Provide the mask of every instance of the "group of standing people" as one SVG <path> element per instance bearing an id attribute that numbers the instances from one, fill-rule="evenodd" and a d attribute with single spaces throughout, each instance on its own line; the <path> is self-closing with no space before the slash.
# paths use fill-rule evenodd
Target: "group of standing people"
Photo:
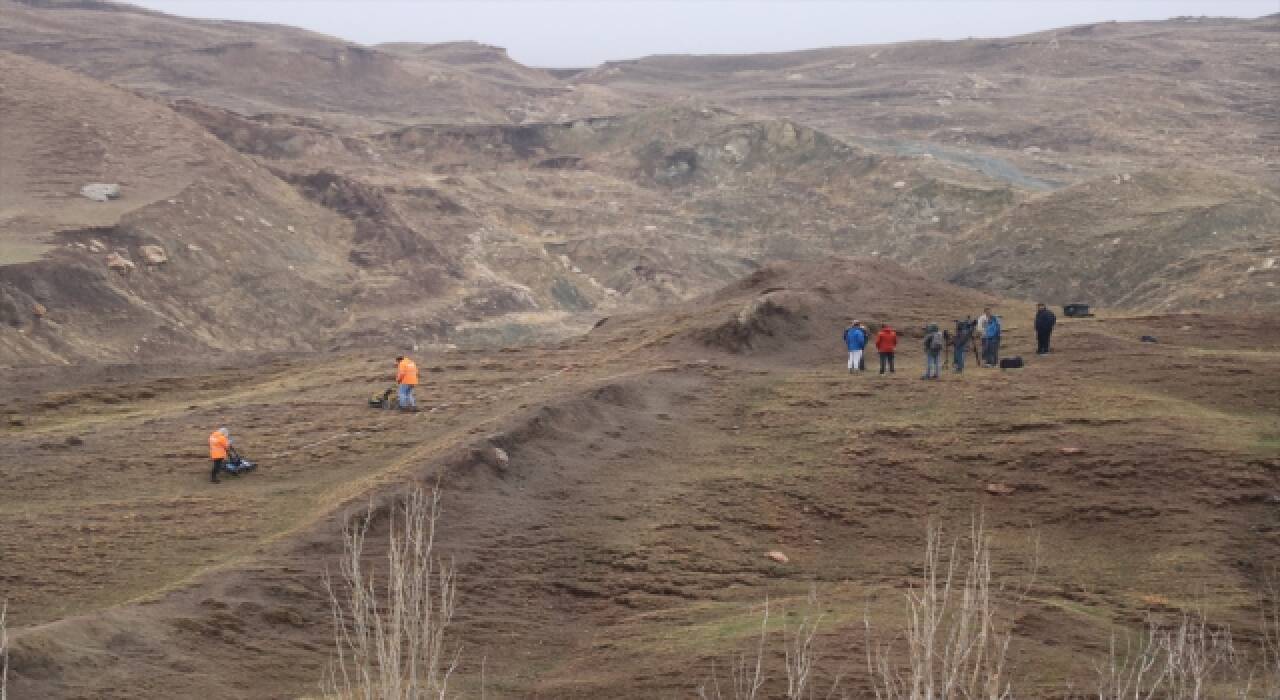
<path id="1" fill-rule="evenodd" d="M 872 339 L 870 332 L 866 325 L 854 319 L 844 333 L 844 339 L 849 352 L 848 369 L 849 373 L 865 370 L 865 348 L 870 343 L 874 343 L 879 357 L 879 365 L 880 374 L 895 372 L 895 355 L 898 338 L 897 332 L 885 323 Z"/>
<path id="2" fill-rule="evenodd" d="M 988 307 L 975 319 L 970 317 L 955 321 L 954 331 L 940 329 L 939 324 L 929 324 L 925 329 L 923 344 L 926 363 L 922 379 L 938 379 L 942 368 L 946 365 L 947 349 L 951 349 L 950 359 L 953 370 L 958 373 L 963 372 L 970 346 L 983 367 L 996 367 L 1000 365 L 1000 353 L 1003 330 L 1003 320 Z M 883 324 L 873 337 L 870 330 L 861 320 L 853 319 L 843 335 L 848 352 L 848 373 L 865 371 L 865 354 L 868 344 L 874 344 L 880 359 L 879 374 L 894 373 L 898 333 L 888 324 Z M 1051 334 L 1056 323 L 1056 315 L 1043 304 L 1038 304 L 1035 319 L 1037 339 L 1037 355 L 1049 354 Z"/>

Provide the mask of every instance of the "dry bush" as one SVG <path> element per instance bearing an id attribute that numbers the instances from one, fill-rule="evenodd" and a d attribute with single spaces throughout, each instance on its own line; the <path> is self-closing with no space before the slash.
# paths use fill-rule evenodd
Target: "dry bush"
<path id="1" fill-rule="evenodd" d="M 0 603 L 0 700 L 7 700 L 8 661 L 8 641 L 6 620 L 7 618 L 7 600 Z"/>
<path id="2" fill-rule="evenodd" d="M 1201 615 L 1183 615 L 1177 627 L 1163 627 L 1152 619 L 1145 634 L 1140 640 L 1128 640 L 1121 650 L 1113 637 L 1109 659 L 1098 665 L 1098 700 L 1120 700 L 1154 698 L 1173 700 L 1200 700 L 1211 696 L 1209 691 L 1223 684 L 1238 682 L 1241 673 L 1229 628 L 1210 626 Z"/>
<path id="3" fill-rule="evenodd" d="M 974 521 L 969 535 L 946 544 L 939 530 L 929 526 L 921 580 L 906 593 L 907 619 L 906 629 L 889 643 L 875 643 L 869 619 L 865 621 L 867 639 L 866 664 L 874 696 L 881 700 L 1004 700 L 1025 695 L 1012 686 L 1006 663 L 1012 635 L 1010 610 L 1025 600 L 1035 580 L 1038 566 L 1038 545 L 1025 586 L 1009 590 L 993 583 L 989 540 L 980 517 Z M 1259 606 L 1261 633 L 1255 652 L 1239 652 L 1228 627 L 1211 625 L 1201 614 L 1184 614 L 1174 625 L 1161 624 L 1153 618 L 1142 635 L 1127 637 L 1122 645 L 1113 637 L 1110 655 L 1099 664 L 1095 692 L 1080 696 L 1067 687 L 1062 697 L 1103 700 L 1275 700 L 1280 699 L 1280 582 L 1273 578 Z M 788 700 L 814 697 L 813 678 L 820 665 L 813 642 L 822 616 L 813 617 L 816 595 L 811 592 L 809 610 L 796 628 L 783 631 Z M 754 657 L 742 653 L 729 664 L 729 683 L 722 689 L 715 675 L 698 691 L 702 700 L 756 700 L 762 692 L 770 606 L 766 603 Z M 838 678 L 826 698 L 836 697 Z"/>
<path id="4" fill-rule="evenodd" d="M 1261 676 L 1260 681 L 1262 696 L 1269 698 L 1280 698 L 1280 578 L 1277 578 L 1278 569 L 1272 573 L 1267 590 L 1260 601 L 1262 634 L 1261 645 Z"/>
<path id="5" fill-rule="evenodd" d="M 811 588 L 808 603 L 808 608 L 793 632 L 784 627 L 785 666 L 788 683 L 786 698 L 794 700 L 813 696 L 813 671 L 819 659 L 814 646 L 814 639 L 822 619 L 822 614 L 815 614 L 817 597 L 816 590 Z M 836 679 L 831 692 L 828 696 L 832 695 L 840 680 Z"/>
<path id="6" fill-rule="evenodd" d="M 761 628 L 754 659 L 749 659 L 746 653 L 737 655 L 728 663 L 729 675 L 726 689 L 721 688 L 717 670 L 713 662 L 710 679 L 699 688 L 698 695 L 703 700 L 756 700 L 766 679 L 763 666 L 768 634 L 769 604 L 766 598 L 761 619 Z"/>
<path id="7" fill-rule="evenodd" d="M 974 520 L 963 554 L 960 537 L 946 545 L 938 528 L 928 527 L 922 581 L 906 593 L 908 620 L 904 635 L 886 644 L 873 643 L 871 624 L 867 620 L 867 667 L 876 697 L 883 700 L 951 700 L 960 698 L 993 700 L 1014 697 L 1006 672 L 1006 658 L 1012 634 L 999 609 L 1004 590 L 993 586 L 989 541 L 981 518 Z M 1013 598 L 1021 600 L 1030 588 L 1031 582 Z M 1034 582 L 1035 566 L 1033 561 L 1030 579 Z"/>
<path id="8" fill-rule="evenodd" d="M 781 696 L 787 700 L 805 700 L 816 697 L 814 673 L 819 659 L 814 642 L 823 617 L 818 611 L 816 591 L 811 589 L 805 610 L 795 627 L 783 624 L 782 641 L 787 686 L 785 694 Z M 744 653 L 732 658 L 728 664 L 729 671 L 726 685 L 722 689 L 714 663 L 712 669 L 711 678 L 700 687 L 698 693 L 701 700 L 753 700 L 762 696 L 764 683 L 768 680 L 764 665 L 768 641 L 769 603 L 766 599 L 761 618 L 761 626 L 753 656 Z M 840 679 L 837 675 L 825 697 L 833 698 L 838 690 Z"/>
<path id="9" fill-rule="evenodd" d="M 446 697 L 449 680 L 458 663 L 458 656 L 446 657 L 446 635 L 454 612 L 455 580 L 452 566 L 436 559 L 434 552 L 435 532 L 440 510 L 440 492 L 415 489 L 405 496 L 402 503 L 391 509 L 385 580 L 379 583 L 362 558 L 372 513 L 344 529 L 344 551 L 338 583 L 326 575 L 325 585 L 331 600 L 336 642 L 336 656 L 321 687 L 326 697 L 348 700 L 417 700 Z"/>
<path id="10" fill-rule="evenodd" d="M 1226 697 L 1242 700 L 1274 700 L 1280 697 L 1280 592 L 1273 577 L 1260 599 L 1259 612 L 1260 633 L 1255 651 L 1238 650 L 1229 627 L 1210 625 L 1201 613 L 1185 614 L 1173 625 L 1162 625 L 1154 618 L 1150 620 L 1144 635 L 1138 639 L 1128 638 L 1122 650 L 1113 637 L 1110 656 L 1098 665 L 1098 700 L 1119 700 L 1157 698 L 1164 700 L 1197 700 Z"/>

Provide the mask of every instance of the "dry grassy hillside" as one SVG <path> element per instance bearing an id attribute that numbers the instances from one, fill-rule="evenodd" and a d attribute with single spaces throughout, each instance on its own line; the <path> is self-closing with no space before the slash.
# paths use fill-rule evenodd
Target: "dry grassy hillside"
<path id="1" fill-rule="evenodd" d="M 863 259 L 768 268 L 722 291 L 657 313 L 614 316 L 580 340 L 510 352 L 457 350 L 423 355 L 425 414 L 400 415 L 363 407 L 364 394 L 388 381 L 387 353 L 290 357 L 242 366 L 122 368 L 97 376 L 32 367 L 0 388 L 0 475 L 13 487 L 0 492 L 0 573 L 15 630 L 12 689 L 19 697 L 290 698 L 312 692 L 331 651 L 331 620 L 322 575 L 340 557 L 338 530 L 372 500 L 377 506 L 369 561 L 380 561 L 385 510 L 405 484 L 442 484 L 446 500 L 439 546 L 459 564 L 458 689 L 497 697 L 687 697 L 733 654 L 754 650 L 764 598 L 774 612 L 766 658 L 768 696 L 784 692 L 780 636 L 800 619 L 812 589 L 821 615 L 814 680 L 825 686 L 838 673 L 847 693 L 869 692 L 864 619 L 883 642 L 903 628 L 905 586 L 919 583 L 919 553 L 929 517 L 956 534 L 981 510 L 993 536 L 1002 629 L 1013 631 L 1008 676 L 1021 697 L 1052 698 L 1093 685 L 1111 635 L 1138 634 L 1149 616 L 1167 622 L 1196 610 L 1232 627 L 1240 657 L 1257 653 L 1262 627 L 1255 599 L 1280 553 L 1274 498 L 1279 486 L 1275 327 L 1240 316 L 1161 316 L 1063 321 L 1056 354 L 1015 373 L 975 369 L 920 382 L 919 326 L 994 305 L 1008 320 L 1007 352 L 1030 354 L 1029 307 L 924 279 L 884 261 Z M 896 325 L 904 334 L 896 376 L 848 376 L 838 335 L 847 316 Z M 199 447 L 210 427 L 225 422 L 262 470 L 211 490 Z M 1040 572 L 1027 589 L 1037 536 Z M 485 457 L 494 445 L 506 451 L 506 463 Z M 1139 334 L 1158 334 L 1161 344 L 1138 343 Z"/>
<path id="2" fill-rule="evenodd" d="M 353 269 L 346 259 L 352 233 L 342 220 L 303 199 L 295 190 L 165 106 L 38 61 L 0 51 L 0 141 L 4 147 L 4 164 L 0 171 L 0 364 L 21 364 L 86 359 L 133 360 L 217 350 L 254 350 L 320 347 L 345 318 L 342 298 L 353 284 Z M 123 196 L 111 202 L 94 202 L 79 195 L 80 186 L 93 182 L 120 183 Z M 154 246 L 165 261 L 148 264 L 146 246 Z M 132 267 L 112 269 L 113 258 Z"/>
<path id="3" fill-rule="evenodd" d="M 751 120 L 719 108 L 674 107 L 558 123 L 475 126 L 420 126 L 346 137 L 313 123 L 290 118 L 250 118 L 183 102 L 178 107 L 228 142 L 369 232 L 358 246 L 360 263 L 402 281 L 425 255 L 404 255 L 404 241 L 412 241 L 446 260 L 472 291 L 453 308 L 419 306 L 421 332 L 430 334 L 443 318 L 454 324 L 447 335 L 458 335 L 458 318 L 503 326 L 506 337 L 549 322 L 581 325 L 613 311 L 640 309 L 691 298 L 775 260 L 818 260 L 834 254 L 878 254 L 919 265 L 940 242 L 1000 213 L 1018 197 L 1011 189 L 944 164 L 876 156 L 794 122 Z M 394 282 L 382 292 L 395 307 Z"/>
<path id="4" fill-rule="evenodd" d="M 458 566 L 455 691 L 469 696 L 564 699 L 688 697 L 737 654 L 762 654 L 765 697 L 785 696 L 784 638 L 816 615 L 814 690 L 874 696 L 867 647 L 901 642 L 907 593 L 926 583 L 920 556 L 929 522 L 957 535 L 980 516 L 991 534 L 995 629 L 1009 638 L 1006 673 L 1015 697 L 1061 699 L 1093 692 L 1113 650 L 1203 615 L 1232 654 L 1203 696 L 1244 698 L 1237 671 L 1272 654 L 1249 699 L 1280 694 L 1280 328 L 1280 193 L 1276 90 L 1280 18 L 1093 25 L 1010 39 L 930 42 L 748 56 L 654 57 L 572 73 L 519 66 L 499 48 L 473 43 L 358 45 L 287 27 L 189 20 L 98 0 L 0 0 L 0 602 L 7 601 L 10 698 L 293 698 L 313 695 L 335 649 L 326 575 L 340 566 L 344 525 L 369 524 L 368 564 L 381 577 L 389 512 L 408 487 L 442 486 L 445 508 L 435 545 Z M 969 369 L 922 382 L 922 327 L 976 314 L 989 305 L 1005 318 L 1004 353 L 1028 360 L 1022 370 Z M 900 330 L 897 373 L 846 373 L 842 332 L 850 318 Z M 410 351 L 423 371 L 418 414 L 374 410 L 366 399 L 393 382 L 392 357 Z M 1033 356 L 1031 300 L 1100 306 L 1097 318 L 1060 320 L 1051 355 Z M 210 485 L 206 437 L 223 425 L 260 470 Z M 87 182 L 119 183 L 122 197 L 98 203 L 79 194 Z M 772 611 L 764 651 L 757 653 L 763 600 Z"/>
<path id="5" fill-rule="evenodd" d="M 1148 23 L 1100 23 L 1011 38 L 900 44 L 737 56 L 661 56 L 606 64 L 573 77 L 573 82 L 602 85 L 658 102 L 691 95 L 748 112 L 795 119 L 842 137 L 892 152 L 918 153 L 965 163 L 1018 185 L 1039 188 L 1171 162 L 1194 162 L 1277 183 L 1280 141 L 1273 125 L 1279 117 L 1274 87 L 1280 79 L 1275 58 L 1280 47 L 1280 15 L 1253 20 L 1187 19 Z"/>
<path id="6" fill-rule="evenodd" d="M 547 73 L 515 64 L 500 50 L 463 43 L 418 50 L 411 46 L 368 47 L 285 26 L 184 19 L 119 3 L 48 0 L 3 0 L 0 4 L 0 49 L 24 54 L 81 72 L 97 79 L 171 99 L 186 97 L 246 113 L 289 112 L 321 116 L 334 122 L 352 124 L 383 120 L 417 122 L 507 122 L 514 116 L 579 112 L 584 98 Z"/>
<path id="7" fill-rule="evenodd" d="M 930 269 L 956 283 L 1059 304 L 1078 300 L 1111 306 L 1160 310 L 1206 308 L 1250 312 L 1274 310 L 1280 302 L 1280 264 L 1280 194 L 1255 181 L 1219 171 L 1185 168 L 1138 172 L 1089 182 L 1033 198 L 952 240 Z"/>
<path id="8" fill-rule="evenodd" d="M 831 255 L 876 255 L 1004 295 L 1150 309 L 1267 309 L 1275 303 L 1266 262 L 1276 255 L 1274 150 L 1267 92 L 1276 75 L 1264 57 L 1274 44 L 1276 19 L 1097 25 L 1011 39 L 829 49 L 775 55 L 653 58 L 608 65 L 572 76 L 520 66 L 500 49 L 472 43 L 363 47 L 286 27 L 188 20 L 111 3 L 1 1 L 0 46 L 163 100 L 257 164 L 247 191 L 282 200 L 271 215 L 240 212 L 228 201 L 203 216 L 247 222 L 247 237 L 271 233 L 259 220 L 291 219 L 304 198 L 323 239 L 308 246 L 326 256 L 329 294 L 254 294 L 268 316 L 325 318 L 300 332 L 275 330 L 253 347 L 348 347 L 389 340 L 399 344 L 517 342 L 581 332 L 604 315 L 690 299 L 772 261 L 823 259 Z M 115 137 L 82 118 L 85 148 L 53 145 L 72 124 L 39 120 L 43 105 L 27 99 L 10 131 L 14 164 L 2 174 L 9 199 L 56 185 L 66 207 L 9 206 L 6 250 L 11 260 L 33 261 L 51 250 L 47 233 L 99 225 L 143 200 L 145 178 L 174 191 L 202 166 L 182 154 L 154 151 L 155 164 L 114 162 L 113 178 L 130 181 L 131 198 L 97 207 L 67 195 L 74 180 L 107 177 L 85 160 Z M 183 319 L 190 332 L 124 323 L 98 357 L 161 354 L 155 336 L 214 338 L 225 311 Z M 6 355 L 83 356 L 99 329 L 40 349 L 10 330 Z M 48 305 L 37 268 L 7 305 L 8 323 L 30 324 L 34 304 Z M 121 131 L 140 135 L 147 119 L 162 132 L 189 134 L 191 125 L 152 103 Z M 147 235 L 177 239 L 195 215 L 156 215 Z"/>

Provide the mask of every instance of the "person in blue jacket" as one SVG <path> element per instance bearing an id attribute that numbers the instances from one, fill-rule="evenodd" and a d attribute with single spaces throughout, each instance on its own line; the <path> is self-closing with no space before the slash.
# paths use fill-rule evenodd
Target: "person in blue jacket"
<path id="1" fill-rule="evenodd" d="M 848 373 L 862 370 L 862 357 L 867 341 L 867 332 L 857 320 L 853 320 L 844 333 L 844 339 L 848 352 Z"/>
<path id="2" fill-rule="evenodd" d="M 992 315 L 987 323 L 984 335 L 986 356 L 984 359 L 984 365 L 988 367 L 996 367 L 999 363 L 999 349 L 1002 332 L 1002 323 L 999 316 Z"/>

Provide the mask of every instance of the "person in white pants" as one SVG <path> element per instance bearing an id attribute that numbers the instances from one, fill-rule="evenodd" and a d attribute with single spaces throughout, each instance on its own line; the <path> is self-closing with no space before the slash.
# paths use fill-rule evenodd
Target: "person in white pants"
<path id="1" fill-rule="evenodd" d="M 844 338 L 848 352 L 848 372 L 860 371 L 862 365 L 862 357 L 867 340 L 867 332 L 857 320 L 853 320 L 844 333 Z"/>

